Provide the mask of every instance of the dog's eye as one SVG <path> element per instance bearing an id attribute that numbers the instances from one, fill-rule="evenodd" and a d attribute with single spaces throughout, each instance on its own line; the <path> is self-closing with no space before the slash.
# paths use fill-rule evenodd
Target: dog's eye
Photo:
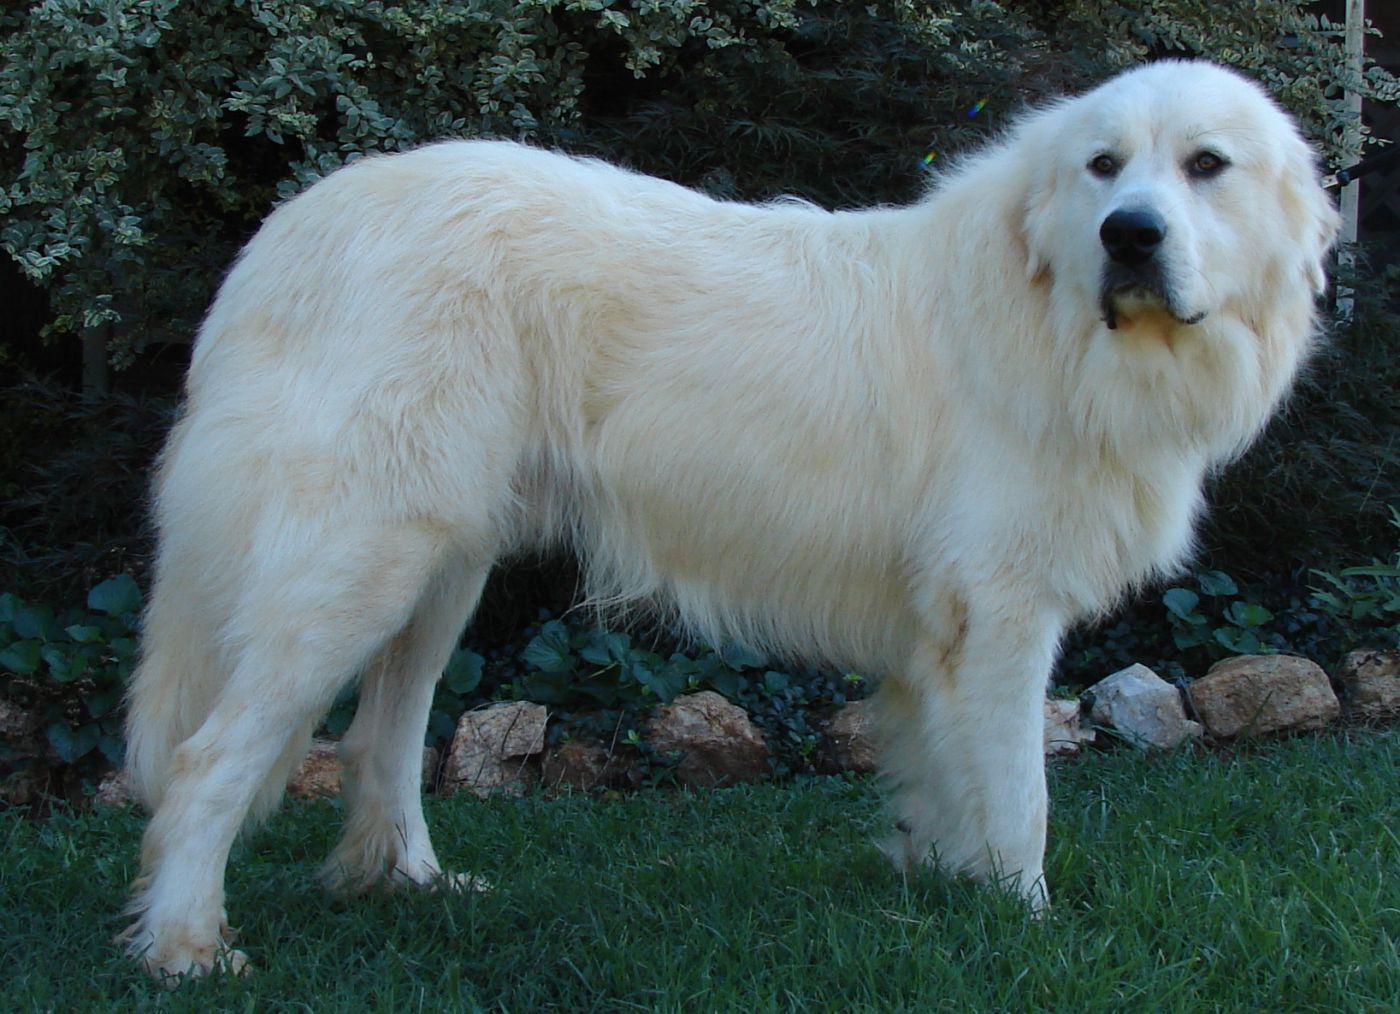
<path id="1" fill-rule="evenodd" d="M 1119 162 L 1114 156 L 1107 154 L 1100 154 L 1090 161 L 1088 168 L 1093 174 L 1102 178 L 1110 178 L 1118 174 L 1120 167 Z"/>
<path id="2" fill-rule="evenodd" d="M 1229 164 L 1222 156 L 1210 151 L 1201 151 L 1195 155 L 1189 165 L 1189 171 L 1191 175 L 1202 178 L 1215 176 Z"/>

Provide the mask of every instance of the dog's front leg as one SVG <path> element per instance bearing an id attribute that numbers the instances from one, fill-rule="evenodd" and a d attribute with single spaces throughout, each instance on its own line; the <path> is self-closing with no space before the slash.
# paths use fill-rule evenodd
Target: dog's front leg
<path id="1" fill-rule="evenodd" d="M 893 785 L 896 829 L 885 850 L 901 866 L 930 861 L 951 873 L 1004 883 L 1038 909 L 1048 901 L 1043 876 L 1047 810 L 1043 744 L 1043 700 L 1060 628 L 1047 618 L 1013 614 L 1005 605 L 945 596 L 924 628 L 905 672 L 887 681 L 878 700 L 883 736 L 884 770 Z"/>

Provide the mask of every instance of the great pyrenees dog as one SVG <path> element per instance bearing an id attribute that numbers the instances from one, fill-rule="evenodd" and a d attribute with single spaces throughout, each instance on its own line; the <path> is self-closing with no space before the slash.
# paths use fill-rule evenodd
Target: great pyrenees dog
<path id="1" fill-rule="evenodd" d="M 239 970 L 247 959 L 229 945 L 222 877 L 239 828 L 273 810 L 313 728 L 342 687 L 359 678 L 359 709 L 343 741 L 345 829 L 324 870 L 333 888 L 443 882 L 420 804 L 420 755 L 433 688 L 498 559 L 533 547 L 570 546 L 584 563 L 590 600 L 654 604 L 713 644 L 723 638 L 881 677 L 883 769 L 893 796 L 893 858 L 1003 883 L 1041 907 L 1047 807 L 1041 727 L 1048 675 L 1064 630 L 1185 557 L 1208 470 L 1241 453 L 1285 393 L 1316 331 L 1315 303 L 1338 221 L 1299 129 L 1255 84 L 1204 62 L 1157 62 L 1023 118 L 1005 138 L 945 171 L 915 205 L 833 213 L 804 203 L 733 204 L 601 163 L 502 142 L 456 141 L 353 163 L 274 211 L 230 271 L 196 339 L 183 410 L 158 467 L 159 557 L 129 711 L 129 776 L 151 817 L 125 945 L 155 974 Z"/>

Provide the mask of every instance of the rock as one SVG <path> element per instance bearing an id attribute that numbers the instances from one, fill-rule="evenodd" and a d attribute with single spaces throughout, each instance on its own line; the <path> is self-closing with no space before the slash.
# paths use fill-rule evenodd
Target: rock
<path id="1" fill-rule="evenodd" d="M 289 778 L 286 789 L 288 795 L 297 798 L 321 798 L 338 796 L 341 792 L 343 768 L 338 752 L 339 742 L 334 740 L 315 739 L 297 769 Z M 438 752 L 431 748 L 424 748 L 422 775 L 424 784 L 429 784 L 436 768 Z"/>
<path id="2" fill-rule="evenodd" d="M 1048 698 L 1044 703 L 1044 751 L 1047 756 L 1077 753 L 1083 743 L 1092 742 L 1094 735 L 1093 729 L 1083 727 L 1080 700 L 1074 699 Z"/>
<path id="3" fill-rule="evenodd" d="M 31 753 L 43 752 L 38 733 L 43 720 L 37 711 L 31 711 L 9 701 L 0 699 L 0 743 L 10 750 Z"/>
<path id="4" fill-rule="evenodd" d="M 648 741 L 659 754 L 665 755 L 678 752 L 681 756 L 675 769 L 676 778 L 684 784 L 703 787 L 755 780 L 768 774 L 768 752 L 762 736 L 744 711 L 714 691 L 701 691 L 679 697 L 670 704 L 656 708 L 648 723 Z"/>
<path id="5" fill-rule="evenodd" d="M 1366 719 L 1382 719 L 1400 716 L 1400 651 L 1361 650 L 1351 652 L 1344 658 L 1337 675 L 1342 691 L 1342 705 L 1348 716 Z"/>
<path id="6" fill-rule="evenodd" d="M 840 705 L 828 722 L 825 731 L 831 762 L 831 770 L 867 774 L 877 770 L 878 755 L 873 698 Z M 1076 753 L 1082 744 L 1094 741 L 1094 732 L 1082 724 L 1079 701 L 1071 699 L 1047 699 L 1044 706 L 1044 747 L 1047 755 Z"/>
<path id="7" fill-rule="evenodd" d="M 286 790 L 288 795 L 298 798 L 314 798 L 338 796 L 341 789 L 342 767 L 338 752 L 338 742 L 318 739 L 313 741 L 297 770 L 289 778 Z"/>
<path id="8" fill-rule="evenodd" d="M 619 777 L 625 765 L 601 743 L 582 739 L 571 739 L 558 744 L 547 752 L 541 763 L 541 776 L 543 784 L 550 788 L 565 786 L 576 789 L 588 790 Z"/>
<path id="9" fill-rule="evenodd" d="M 40 798 L 48 785 L 51 771 L 56 762 L 51 753 L 42 729 L 43 719 L 39 711 L 30 710 L 10 701 L 0 699 L 0 803 L 11 805 L 27 805 Z"/>
<path id="10" fill-rule="evenodd" d="M 111 808 L 120 808 L 132 805 L 134 801 L 125 773 L 121 771 L 113 771 L 101 779 L 92 800 L 94 805 Z"/>
<path id="11" fill-rule="evenodd" d="M 464 788 L 483 799 L 498 789 L 518 794 L 524 784 L 527 759 L 543 751 L 548 712 L 544 706 L 525 702 L 512 702 L 467 712 L 461 716 L 443 769 L 440 790 L 446 796 Z"/>
<path id="12" fill-rule="evenodd" d="M 1260 735 L 1277 731 L 1319 729 L 1339 716 L 1339 703 L 1324 672 L 1315 663 L 1300 657 L 1285 655 L 1251 655 L 1231 658 L 1218 663 L 1188 688 L 1188 696 L 1198 716 L 1212 735 L 1219 738 Z"/>
<path id="13" fill-rule="evenodd" d="M 1112 674 L 1090 688 L 1093 701 L 1091 717 L 1094 722 L 1113 730 L 1138 748 L 1172 749 L 1185 741 L 1202 735 L 1203 729 L 1200 724 L 1187 718 L 1180 692 L 1146 666 L 1136 664 Z"/>
<path id="14" fill-rule="evenodd" d="M 864 774 L 874 772 L 877 766 L 877 752 L 873 727 L 873 706 L 871 700 L 866 699 L 842 704 L 827 725 L 826 735 L 836 770 Z"/>
<path id="15" fill-rule="evenodd" d="M 35 802 L 43 796 L 50 780 L 50 772 L 42 767 L 26 767 L 9 771 L 0 776 L 0 804 L 18 806 L 24 806 Z"/>

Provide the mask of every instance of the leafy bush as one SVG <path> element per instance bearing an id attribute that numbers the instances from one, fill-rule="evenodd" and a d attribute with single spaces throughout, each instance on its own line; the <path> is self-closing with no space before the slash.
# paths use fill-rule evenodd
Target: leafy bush
<path id="1" fill-rule="evenodd" d="M 1055 44 L 1080 62 L 1075 73 L 1104 71 L 1162 56 L 1202 56 L 1239 69 L 1262 83 L 1302 121 L 1308 133 L 1322 144 L 1330 163 L 1346 159 L 1368 133 L 1346 110 L 1344 90 L 1356 90 L 1376 102 L 1400 102 L 1400 86 L 1393 75 L 1369 59 L 1360 77 L 1350 74 L 1343 53 L 1344 27 L 1308 10 L 1315 5 L 1274 0 L 1241 0 L 1228 4 L 1203 0 L 1070 0 L 1042 5 L 1047 22 L 1053 19 Z"/>
<path id="2" fill-rule="evenodd" d="M 114 361 L 125 364 L 146 342 L 187 339 L 225 264 L 273 201 L 364 152 L 394 150 L 443 136 L 510 136 L 608 154 L 726 194 L 796 192 L 833 203 L 910 196 L 918 187 L 922 153 L 962 147 L 1028 98 L 1086 83 L 1130 62 L 1157 55 L 1206 54 L 1265 78 L 1338 158 L 1359 142 L 1344 120 L 1338 85 L 1352 83 L 1384 102 L 1400 96 L 1393 77 L 1372 66 L 1362 81 L 1344 80 L 1335 29 L 1289 3 L 1255 0 L 1224 6 L 1205 0 L 1072 0 L 1062 3 L 978 0 L 430 0 L 414 4 L 234 0 L 217 8 L 171 0 L 68 0 L 9 8 L 0 17 L 0 245 L 50 300 L 49 336 L 110 327 Z M 973 121 L 964 113 L 983 99 L 986 110 Z"/>
<path id="3" fill-rule="evenodd" d="M 1175 680 L 1202 675 L 1213 663 L 1233 655 L 1283 652 L 1304 656 L 1330 667 L 1351 649 L 1400 646 L 1400 551 L 1397 547 L 1389 564 L 1376 559 L 1367 565 L 1344 568 L 1337 572 L 1312 571 L 1316 584 L 1299 594 L 1279 594 L 1276 590 L 1241 587 L 1231 575 L 1216 571 L 1197 572 L 1190 580 L 1164 590 L 1158 603 L 1144 601 L 1131 604 L 1123 616 L 1071 633 L 1056 674 L 1056 683 L 1083 688 L 1113 671 L 1139 661 Z M 1400 510 L 1392 510 L 1394 526 L 1400 530 Z M 1259 603 L 1268 594 L 1275 609 Z"/>
<path id="4" fill-rule="evenodd" d="M 1285 620 L 1295 628 L 1314 628 L 1318 616 L 1300 612 L 1304 606 L 1295 599 L 1282 619 L 1239 588 L 1234 578 L 1221 571 L 1203 571 L 1162 592 L 1156 600 L 1145 598 L 1128 604 L 1120 616 L 1070 633 L 1055 676 L 1056 683 L 1083 688 L 1094 683 L 1116 670 L 1139 662 L 1167 677 L 1178 680 L 1203 674 L 1211 664 L 1231 655 L 1265 653 L 1292 650 L 1294 645 L 1278 628 Z"/>
<path id="5" fill-rule="evenodd" d="M 543 615 L 510 645 L 485 646 L 472 631 L 453 655 L 436 690 L 427 732 L 428 745 L 447 746 L 463 711 L 493 700 L 523 700 L 543 704 L 560 720 L 550 728 L 552 740 L 582 732 L 628 750 L 640 758 L 643 777 L 664 781 L 670 760 L 651 751 L 642 730 L 650 710 L 688 692 L 712 690 L 744 708 L 762 730 L 772 753 L 775 774 L 792 774 L 816 769 L 819 715 L 830 707 L 865 695 L 866 681 L 853 674 L 837 674 L 806 668 L 794 670 L 775 668 L 767 657 L 732 643 L 717 651 L 702 645 L 689 648 L 663 632 L 652 631 L 647 637 Z M 327 734 L 340 735 L 350 724 L 357 698 L 353 686 L 340 696 L 323 726 Z M 668 644 L 665 650 L 642 647 L 639 640 Z"/>
<path id="6" fill-rule="evenodd" d="M 689 647 L 656 630 L 646 638 L 654 645 L 668 644 L 662 651 L 644 647 L 629 633 L 547 617 L 526 631 L 522 647 L 501 649 L 485 662 L 485 678 L 481 677 L 481 656 L 466 652 L 475 671 L 476 700 L 515 699 L 544 703 L 565 720 L 551 735 L 585 732 L 635 751 L 653 767 L 664 770 L 667 760 L 652 754 L 641 731 L 646 716 L 656 705 L 669 703 L 682 693 L 711 689 L 744 708 L 763 731 L 773 757 L 774 773 L 785 774 L 814 770 L 818 735 L 815 723 L 824 709 L 865 695 L 863 678 L 814 670 L 776 668 L 768 657 L 732 643 L 718 650 L 703 646 Z M 430 738 L 446 740 L 462 707 L 443 709 L 439 728 L 430 728 Z"/>
<path id="7" fill-rule="evenodd" d="M 123 748 L 119 709 L 125 684 L 134 666 L 142 596 L 133 578 L 123 575 L 96 585 L 87 597 L 87 609 L 56 614 L 46 606 L 26 603 L 13 594 L 0 594 L 0 688 L 6 697 L 18 696 L 43 709 L 46 738 L 59 760 L 72 765 L 98 753 L 114 764 L 120 762 Z"/>
<path id="8" fill-rule="evenodd" d="M 173 399 L 113 396 L 95 401 L 83 398 L 52 383 L 29 380 L 0 389 L 0 568 L 10 575 L 7 590 L 47 602 L 74 602 L 101 580 L 122 572 L 141 576 L 151 549 L 146 521 L 149 468 L 174 412 Z"/>
<path id="9" fill-rule="evenodd" d="M 1390 508 L 1400 504 L 1400 415 L 1394 408 L 1400 382 L 1400 264 L 1366 275 L 1348 274 L 1343 281 L 1356 291 L 1353 321 L 1333 327 L 1303 375 L 1291 399 L 1247 455 L 1216 479 L 1209 492 L 1213 504 L 1202 533 L 1206 565 L 1229 570 L 1250 583 L 1278 583 L 1280 574 L 1289 574 L 1295 590 L 1304 589 L 1309 568 L 1335 569 L 1357 559 L 1381 553 L 1390 540 Z"/>
<path id="10" fill-rule="evenodd" d="M 1375 559 L 1371 564 L 1346 568 L 1337 573 L 1317 570 L 1312 573 L 1323 585 L 1313 588 L 1313 602 L 1320 609 L 1329 613 L 1342 629 L 1350 646 L 1381 647 L 1400 647 L 1400 509 L 1391 508 L 1392 526 L 1397 530 L 1396 547 L 1389 564 Z"/>
<path id="11" fill-rule="evenodd" d="M 773 757 L 774 773 L 787 774 L 813 770 L 819 737 L 813 722 L 821 709 L 864 695 L 864 682 L 856 675 L 841 676 L 809 669 L 790 671 L 773 667 L 768 657 L 733 643 L 717 650 L 702 645 L 687 651 L 674 646 L 667 653 L 639 647 L 628 633 L 568 624 L 557 618 L 544 622 L 519 655 L 526 669 L 516 678 L 499 686 L 501 696 L 543 703 L 567 716 L 571 726 L 607 736 L 620 732 L 619 741 L 664 766 L 665 759 L 651 755 L 639 730 L 644 716 L 656 705 L 669 703 L 682 693 L 711 689 L 744 708 L 761 728 Z"/>
<path id="12" fill-rule="evenodd" d="M 1172 587 L 1161 596 L 1172 626 L 1174 646 L 1183 653 L 1202 652 L 1213 660 L 1232 655 L 1271 653 L 1282 650 L 1287 646 L 1280 636 L 1268 629 L 1276 617 L 1264 606 L 1240 598 L 1235 581 L 1227 574 L 1209 571 L 1197 575 L 1196 582 L 1200 592 L 1184 587 Z M 1204 608 L 1202 596 L 1212 603 L 1213 608 Z"/>
<path id="13" fill-rule="evenodd" d="M 410 7 L 340 1 L 318 4 L 233 0 L 211 17 L 208 7 L 171 0 L 70 0 L 0 14 L 0 136 L 8 135 L 0 160 L 0 242 L 30 280 L 50 291 L 52 315 L 45 332 L 58 335 L 114 324 L 113 359 L 124 364 L 145 341 L 186 339 L 234 249 L 273 201 L 365 151 L 393 150 L 445 135 L 551 136 L 579 119 L 588 53 L 601 50 L 634 75 L 667 68 L 689 46 L 693 68 L 703 73 L 709 54 L 733 47 L 761 59 L 763 39 L 791 21 L 792 0 L 703 2 L 634 0 L 618 9 L 603 0 L 426 0 Z"/>

